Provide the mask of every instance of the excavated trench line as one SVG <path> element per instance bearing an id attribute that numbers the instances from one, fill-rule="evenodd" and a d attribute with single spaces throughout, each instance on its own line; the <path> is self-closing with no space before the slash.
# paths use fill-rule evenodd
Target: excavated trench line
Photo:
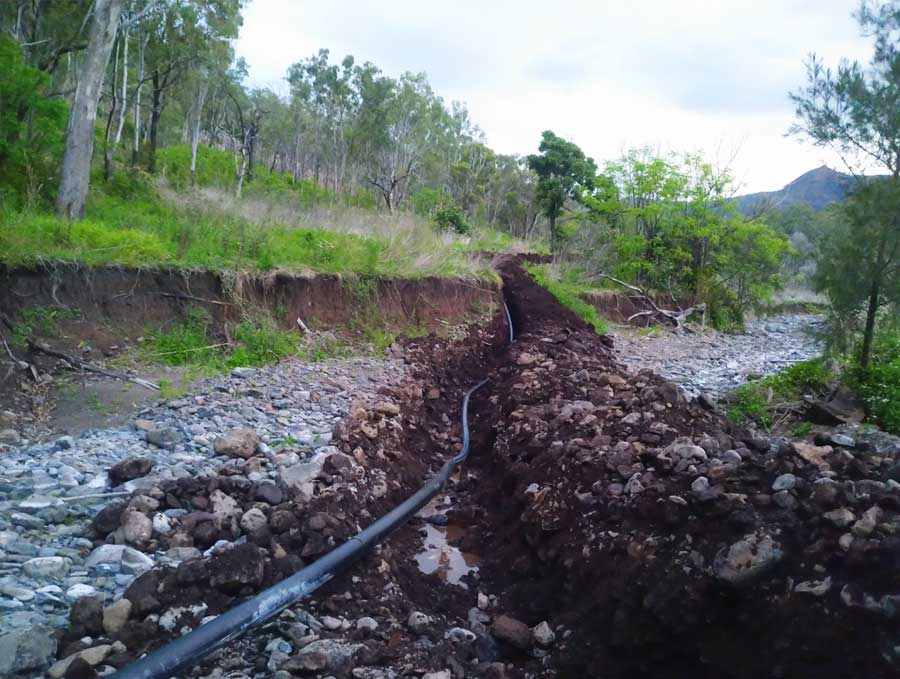
<path id="1" fill-rule="evenodd" d="M 469 403 L 473 394 L 488 383 L 488 378 L 484 378 L 465 392 L 461 406 L 461 423 L 462 443 L 460 452 L 448 461 L 420 490 L 355 536 L 305 568 L 188 633 L 176 639 L 111 675 L 113 679 L 156 679 L 168 677 L 200 660 L 211 652 L 270 620 L 289 606 L 308 596 L 342 572 L 365 553 L 401 527 L 444 488 L 454 470 L 465 461 L 470 452 Z M 511 314 L 504 301 L 503 305 L 508 328 L 508 342 L 513 343 L 515 333 Z"/>
<path id="2" fill-rule="evenodd" d="M 875 570 L 862 583 L 877 595 L 896 591 L 897 560 L 882 550 L 856 554 L 848 572 L 833 566 L 838 534 L 805 517 L 815 509 L 801 506 L 796 515 L 773 504 L 750 504 L 749 494 L 769 491 L 776 475 L 795 471 L 798 487 L 812 488 L 814 465 L 797 465 L 789 455 L 768 456 L 768 443 L 751 440 L 696 404 L 685 403 L 673 385 L 651 374 L 624 375 L 606 342 L 535 284 L 513 259 L 500 263 L 508 314 L 519 332 L 515 349 L 498 352 L 481 351 L 479 360 L 452 364 L 430 375 L 436 384 L 459 394 L 460 375 L 488 374 L 493 384 L 490 399 L 481 391 L 473 404 L 471 469 L 481 476 L 457 489 L 459 518 L 469 522 L 465 549 L 485 555 L 477 584 L 499 598 L 496 613 L 509 612 L 529 625 L 550 619 L 560 639 L 547 651 L 502 644 L 502 659 L 529 676 L 688 677 L 795 677 L 894 676 L 884 665 L 886 643 L 898 644 L 895 634 L 851 606 L 839 584 L 822 599 L 785 594 L 794 578 L 816 583 L 827 573 L 843 584 L 864 564 Z M 729 494 L 702 496 L 691 482 L 697 477 L 668 468 L 658 453 L 684 435 L 739 449 L 742 465 L 735 473 Z M 783 562 L 767 565 L 766 576 L 749 588 L 720 583 L 712 575 L 712 558 L 748 532 L 774 538 L 784 553 Z M 404 443 L 408 452 L 421 446 L 447 447 L 426 431 L 426 438 Z M 434 585 L 434 577 L 419 574 L 416 579 Z M 655 417 L 636 420 L 629 416 L 651 412 Z M 548 667 L 541 657 L 551 652 L 554 663 Z M 856 463 L 850 470 L 857 478 L 864 473 Z M 431 433 L 440 429 L 436 412 Z M 451 613 L 464 619 L 465 607 Z M 710 468 L 710 485 L 717 483 Z"/>

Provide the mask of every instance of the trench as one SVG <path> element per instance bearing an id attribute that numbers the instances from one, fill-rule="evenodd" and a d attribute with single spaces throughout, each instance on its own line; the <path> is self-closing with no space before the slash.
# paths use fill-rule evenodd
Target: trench
<path id="1" fill-rule="evenodd" d="M 532 281 L 514 258 L 499 262 L 505 297 L 518 339 L 507 347 L 500 315 L 455 348 L 435 336 L 407 341 L 405 352 L 414 359 L 413 388 L 397 395 L 405 427 L 384 442 L 360 434 L 350 421 L 336 434 L 342 448 L 398 481 L 383 497 L 323 496 L 304 509 L 304 516 L 327 510 L 346 519 L 333 538 L 352 536 L 354 522 L 384 514 L 414 491 L 435 467 L 459 451 L 458 405 L 464 392 L 486 374 L 491 383 L 472 398 L 471 455 L 436 503 L 289 614 L 199 663 L 189 676 L 206 676 L 247 656 L 262 658 L 255 668 L 265 673 L 270 644 L 311 612 L 353 617 L 376 610 L 393 624 L 374 641 L 357 630 L 320 631 L 325 640 L 365 645 L 367 656 L 353 665 L 315 669 L 292 665 L 294 675 L 384 677 L 447 671 L 451 677 L 807 677 L 894 676 L 896 667 L 888 654 L 898 641 L 891 624 L 842 603 L 839 585 L 819 597 L 786 594 L 796 581 L 853 583 L 878 596 L 896 590 L 897 556 L 881 548 L 857 554 L 849 565 L 833 554 L 838 535 L 823 527 L 803 495 L 801 507 L 748 501 L 789 468 L 810 489 L 816 469 L 768 452 L 769 447 L 697 403 L 686 401 L 674 385 L 648 371 L 630 373 L 617 363 L 609 338 L 600 337 Z M 725 585 L 713 576 L 719 552 L 749 531 L 776 537 L 785 555 L 750 587 Z M 250 590 L 221 595 L 201 579 L 173 595 L 178 580 L 172 572 L 146 579 L 158 596 L 154 616 L 169 606 L 206 602 L 212 614 L 224 611 Z M 685 436 L 702 443 L 713 460 L 692 471 L 676 469 L 660 454 Z M 122 666 L 171 637 L 148 623 L 127 636 L 129 655 L 116 660 Z M 729 475 L 729 491 L 700 495 L 692 484 L 698 473 Z M 727 450 L 746 462 L 738 469 L 716 463 Z M 210 493 L 210 486 L 166 489 L 171 495 Z M 545 622 L 554 639 L 539 644 L 533 631 Z M 430 621 L 413 630 L 406 619 L 418 610 Z M 223 484 L 246 508 L 251 500 Z M 267 569 L 266 584 L 286 576 Z M 873 474 L 855 461 L 852 474 Z M 199 621 L 186 613 L 182 622 L 190 627 Z M 422 397 L 433 388 L 441 398 Z"/>

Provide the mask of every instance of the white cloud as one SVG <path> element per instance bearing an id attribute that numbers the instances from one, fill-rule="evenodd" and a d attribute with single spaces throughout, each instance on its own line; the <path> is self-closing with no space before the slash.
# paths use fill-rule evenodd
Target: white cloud
<path id="1" fill-rule="evenodd" d="M 351 53 L 360 61 L 371 61 L 392 76 L 407 71 L 426 71 L 435 90 L 446 99 L 464 101 L 493 148 L 506 153 L 533 153 L 543 129 L 550 129 L 573 140 L 599 161 L 613 158 L 629 147 L 649 145 L 668 150 L 702 150 L 724 161 L 740 149 L 731 167 L 748 191 L 775 189 L 822 162 L 840 168 L 837 156 L 784 136 L 794 117 L 787 92 L 804 84 L 804 57 L 813 50 L 835 64 L 840 57 L 866 59 L 869 50 L 852 17 L 856 0 L 647 0 L 623 3 L 592 0 L 559 0 L 555 3 L 499 0 L 426 2 L 407 0 L 333 0 L 327 3 L 292 0 L 251 0 L 236 51 L 249 62 L 254 84 L 282 87 L 287 66 L 325 47 L 337 58 Z"/>

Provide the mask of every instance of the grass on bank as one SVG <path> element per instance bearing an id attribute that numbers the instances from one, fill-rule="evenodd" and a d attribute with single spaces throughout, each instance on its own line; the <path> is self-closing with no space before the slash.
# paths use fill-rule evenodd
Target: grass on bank
<path id="1" fill-rule="evenodd" d="M 341 334 L 325 331 L 313 332 L 303 337 L 292 331 L 278 329 L 269 320 L 243 321 L 232 331 L 232 346 L 211 340 L 211 318 L 203 308 L 195 307 L 189 311 L 185 319 L 166 328 L 148 333 L 143 345 L 143 359 L 173 366 L 187 366 L 207 375 L 217 374 L 236 367 L 260 367 L 294 356 L 312 362 L 335 358 L 347 358 L 360 355 L 380 355 L 395 341 L 395 334 L 378 325 L 360 324 L 350 328 L 348 333 Z M 419 329 L 411 328 L 409 335 L 421 334 Z"/>
<path id="2" fill-rule="evenodd" d="M 281 269 L 412 278 L 430 276 L 476 280 L 497 280 L 483 249 L 510 250 L 521 246 L 505 235 L 481 228 L 467 238 L 438 230 L 427 220 L 406 212 L 394 215 L 342 204 L 304 205 L 284 198 L 235 200 L 229 192 L 213 188 L 182 195 L 170 190 L 159 193 L 150 180 L 136 176 L 93 186 L 85 220 L 68 222 L 46 211 L 0 208 L 0 264 L 29 265 L 50 261 L 78 262 L 89 265 L 168 266 L 190 269 L 259 270 Z"/>
<path id="3" fill-rule="evenodd" d="M 819 394 L 835 379 L 835 375 L 828 369 L 824 357 L 811 360 L 800 362 L 766 377 L 751 381 L 737 388 L 733 394 L 728 414 L 731 419 L 739 423 L 752 420 L 769 429 L 774 423 L 775 410 L 778 405 L 801 400 L 804 394 Z"/>
<path id="4" fill-rule="evenodd" d="M 549 291 L 557 300 L 561 304 L 573 312 L 593 327 L 598 334 L 604 334 L 606 330 L 606 321 L 599 314 L 595 307 L 585 301 L 584 296 L 593 289 L 577 268 L 559 264 L 527 264 L 526 269 L 535 279 L 537 283 Z"/>

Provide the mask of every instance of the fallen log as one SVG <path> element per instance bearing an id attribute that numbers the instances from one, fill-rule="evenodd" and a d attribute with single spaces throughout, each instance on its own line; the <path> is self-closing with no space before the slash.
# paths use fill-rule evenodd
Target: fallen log
<path id="1" fill-rule="evenodd" d="M 41 353 L 49 356 L 61 359 L 67 362 L 71 365 L 76 366 L 82 370 L 125 381 L 129 381 L 149 389 L 158 391 L 160 387 L 150 381 L 128 375 L 128 374 L 101 368 L 76 357 L 57 350 L 52 349 L 48 346 L 39 344 L 28 338 L 27 343 L 30 350 L 37 353 Z"/>

